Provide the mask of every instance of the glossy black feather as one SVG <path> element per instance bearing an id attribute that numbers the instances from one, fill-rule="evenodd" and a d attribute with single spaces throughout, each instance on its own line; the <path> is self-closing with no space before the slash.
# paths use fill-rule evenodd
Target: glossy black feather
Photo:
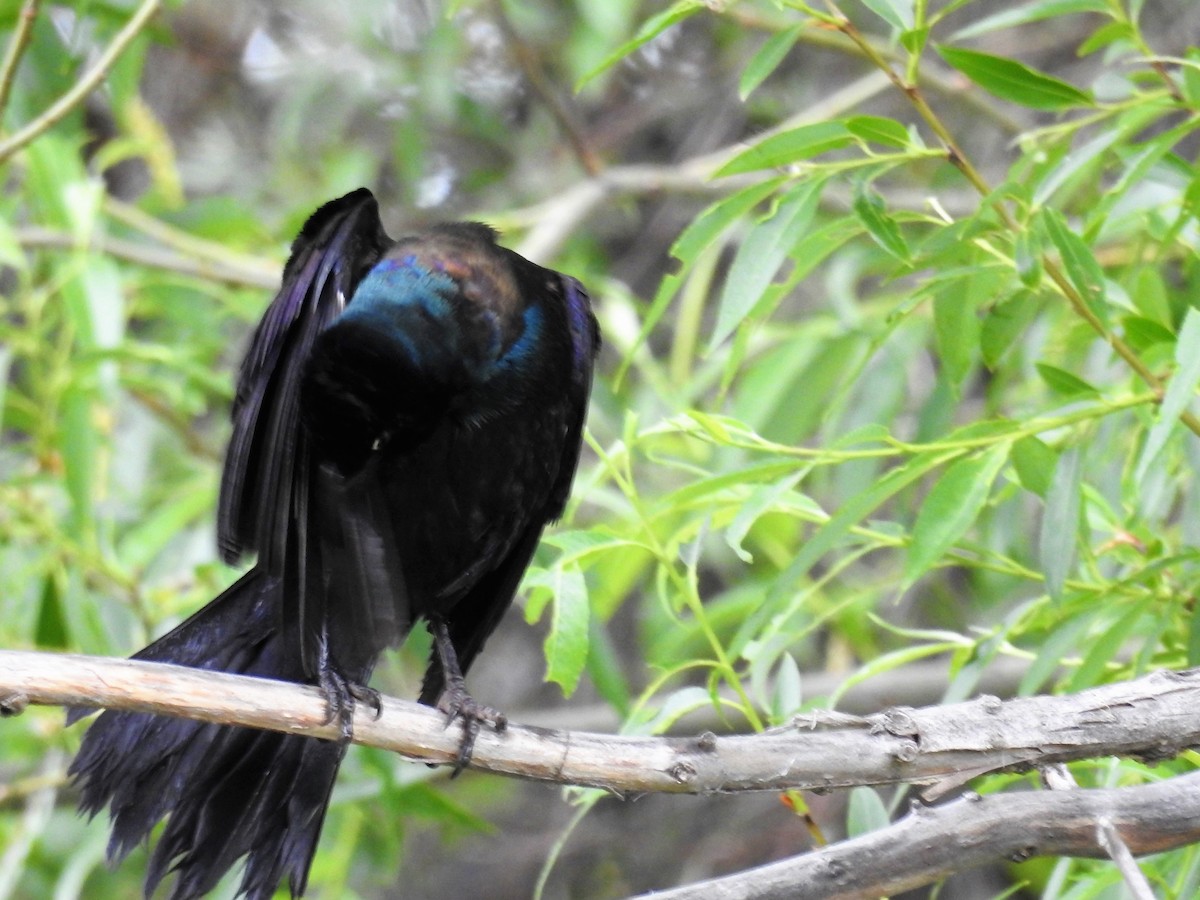
<path id="1" fill-rule="evenodd" d="M 255 568 L 210 605 L 139 654 L 141 658 L 318 684 L 343 720 L 383 649 L 398 644 L 418 619 L 444 622 L 451 646 L 447 664 L 466 672 L 509 604 L 546 523 L 562 513 L 577 464 L 598 336 L 586 293 L 575 280 L 534 264 L 495 243 L 495 232 L 479 224 L 444 225 L 393 243 L 383 230 L 374 198 L 364 188 L 328 204 L 311 216 L 294 243 L 279 291 L 253 336 L 239 376 L 218 516 L 218 543 L 227 561 L 254 552 Z M 344 744 L 137 714 L 106 712 L 93 724 L 73 765 L 87 813 L 110 807 L 113 826 L 110 857 L 120 859 L 166 815 L 169 822 L 150 859 L 147 894 L 173 870 L 176 900 L 201 896 L 240 858 L 248 860 L 240 891 L 250 898 L 267 898 L 284 878 L 294 894 L 302 893 Z M 419 698 L 430 705 L 453 686 L 435 652 Z M 448 706 L 464 709 L 459 695 Z"/>

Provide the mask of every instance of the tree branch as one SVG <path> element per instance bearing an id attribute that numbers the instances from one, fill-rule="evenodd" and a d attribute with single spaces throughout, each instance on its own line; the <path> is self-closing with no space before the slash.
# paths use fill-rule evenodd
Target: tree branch
<path id="1" fill-rule="evenodd" d="M 1097 822 L 1108 821 L 1134 854 L 1160 852 L 1200 840 L 1200 772 L 1149 785 L 1111 789 L 1006 793 L 983 797 L 973 793 L 935 808 L 915 805 L 908 815 L 891 826 L 798 857 L 692 885 L 653 893 L 654 900 L 825 900 L 872 900 L 931 883 L 968 868 L 1003 860 L 1019 862 L 1038 855 L 1102 857 L 1108 855 L 1097 835 Z"/>
<path id="2" fill-rule="evenodd" d="M 6 140 L 0 141 L 0 162 L 4 161 L 52 127 L 67 115 L 87 97 L 104 79 L 121 54 L 125 51 L 158 10 L 162 0 L 145 0 L 88 72 L 53 104 L 40 115 Z"/>
<path id="3" fill-rule="evenodd" d="M 651 737 L 566 732 L 515 725 L 498 734 L 485 729 L 476 742 L 472 768 L 544 781 L 605 788 L 616 793 L 703 793 L 834 788 L 903 783 L 934 785 L 925 796 L 937 796 L 979 774 L 1107 755 L 1162 759 L 1200 743 L 1200 669 L 1160 673 L 1067 696 L 1020 698 L 1008 701 L 986 696 L 969 702 L 919 709 L 893 708 L 867 717 L 820 710 L 797 717 L 789 726 L 754 735 Z M 918 807 L 896 825 L 792 859 L 698 885 L 655 894 L 663 899 L 872 898 L 936 881 L 952 872 L 991 861 L 1043 855 L 1122 856 L 1160 851 L 1200 840 L 1200 773 L 1135 788 L 1006 793 L 983 798 L 974 794 L 934 808 Z M 340 726 L 325 722 L 325 699 L 314 687 L 156 663 L 17 651 L 0 651 L 0 715 L 17 714 L 29 704 L 108 707 L 337 739 Z M 354 714 L 354 741 L 430 763 L 454 763 L 460 738 L 437 710 L 388 697 L 377 720 L 360 707 Z"/>
<path id="4" fill-rule="evenodd" d="M 820 711 L 798 717 L 791 725 L 755 735 L 655 737 L 564 732 L 512 725 L 503 733 L 481 732 L 471 766 L 482 770 L 557 783 L 601 787 L 619 793 L 702 793 L 834 788 L 901 783 L 935 784 L 934 795 L 983 773 L 1114 754 L 1159 760 L 1200 744 L 1200 669 L 1156 674 L 1063 697 L 1036 697 L 1002 701 L 993 697 L 919 710 L 895 708 L 867 717 Z M 71 655 L 0 651 L 0 711 L 20 712 L 27 703 L 69 706 L 95 706 L 163 714 L 336 739 L 339 725 L 325 722 L 325 700 L 314 687 L 162 664 Z M 458 750 L 459 735 L 435 709 L 388 697 L 379 720 L 361 708 L 354 713 L 354 741 L 432 763 L 452 763 Z"/>

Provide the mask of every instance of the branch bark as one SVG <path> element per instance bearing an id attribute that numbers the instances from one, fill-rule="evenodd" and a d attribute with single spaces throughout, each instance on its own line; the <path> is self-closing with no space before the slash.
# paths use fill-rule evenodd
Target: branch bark
<path id="1" fill-rule="evenodd" d="M 853 900 L 870 900 L 926 885 L 963 870 L 1003 859 L 1019 862 L 1038 855 L 1106 857 L 1096 824 L 1107 821 L 1133 853 L 1145 855 L 1200 841 L 1200 772 L 1138 787 L 1069 791 L 1033 791 L 982 796 L 972 793 L 936 808 L 917 805 L 899 822 L 869 834 L 779 862 L 689 886 L 652 893 L 654 900 Z"/>
<path id="2" fill-rule="evenodd" d="M 484 729 L 476 744 L 472 768 L 531 779 L 603 788 L 618 793 L 704 793 L 838 788 L 903 783 L 934 785 L 934 794 L 981 774 L 1113 754 L 1161 760 L 1200 743 L 1200 669 L 1157 673 L 1129 682 L 1105 686 L 1068 696 L 1019 698 L 1005 702 L 989 696 L 964 703 L 918 709 L 893 708 L 868 717 L 818 711 L 798 717 L 789 726 L 751 735 L 659 737 L 562 732 L 513 724 L 499 735 Z M 0 650 L 0 710 L 19 712 L 28 704 L 105 707 L 178 716 L 326 738 L 337 738 L 338 725 L 325 722 L 325 702 L 314 687 L 162 664 L 72 655 Z M 453 763 L 460 742 L 457 729 L 447 729 L 441 712 L 387 696 L 379 720 L 361 708 L 354 713 L 354 741 L 432 763 Z"/>
<path id="3" fill-rule="evenodd" d="M 567 732 L 515 725 L 498 734 L 485 729 L 476 740 L 472 768 L 537 780 L 603 788 L 619 794 L 800 790 L 905 783 L 932 785 L 925 796 L 937 796 L 979 774 L 1107 755 L 1163 759 L 1200 744 L 1200 669 L 1151 675 L 1066 696 L 1002 700 L 985 696 L 969 702 L 918 709 L 895 707 L 867 717 L 819 710 L 798 717 L 788 726 L 753 735 L 652 737 Z M 1134 854 L 1160 851 L 1200 840 L 1200 777 L 1198 773 L 1136 788 L 973 795 L 935 808 L 919 807 L 891 827 L 790 860 L 696 886 L 655 894 L 659 898 L 875 897 L 935 881 L 949 873 L 997 859 L 1046 854 L 1107 856 L 1116 837 Z M 0 650 L 0 714 L 19 714 L 28 704 L 90 706 L 156 713 L 335 739 L 339 726 L 325 722 L 325 701 L 314 687 L 155 663 L 69 655 Z M 459 730 L 446 728 L 441 712 L 386 696 L 378 719 L 359 707 L 354 715 L 354 741 L 429 763 L 453 763 L 458 750 Z"/>

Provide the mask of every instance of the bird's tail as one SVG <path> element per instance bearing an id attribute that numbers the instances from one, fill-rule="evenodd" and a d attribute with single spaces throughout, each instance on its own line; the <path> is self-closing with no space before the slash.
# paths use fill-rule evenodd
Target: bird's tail
<path id="1" fill-rule="evenodd" d="M 120 861 L 167 813 L 171 817 L 150 859 L 145 888 L 147 897 L 171 869 L 177 873 L 171 900 L 187 900 L 209 892 L 239 857 L 248 857 L 240 891 L 253 900 L 267 900 L 285 875 L 294 896 L 303 892 L 336 773 L 346 748 L 343 743 L 148 714 L 106 711 L 92 724 L 70 769 L 81 789 L 80 809 L 92 816 L 106 806 L 111 808 L 112 833 L 108 849 L 109 862 Z M 292 681 L 305 681 L 292 654 L 286 654 L 281 625 L 279 582 L 253 569 L 221 596 L 133 658 Z M 90 710 L 72 710 L 69 722 L 87 715 Z M 370 673 L 345 673 L 364 682 Z"/>

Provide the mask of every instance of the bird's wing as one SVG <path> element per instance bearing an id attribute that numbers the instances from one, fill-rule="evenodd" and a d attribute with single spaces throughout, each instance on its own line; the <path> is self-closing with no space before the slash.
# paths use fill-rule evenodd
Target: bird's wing
<path id="1" fill-rule="evenodd" d="M 311 216 L 296 239 L 278 292 L 255 332 L 241 368 L 232 412 L 233 428 L 221 484 L 218 518 L 218 541 L 223 558 L 232 564 L 245 553 L 257 551 L 260 565 L 276 575 L 282 570 L 290 542 L 304 542 L 295 532 L 296 523 L 305 520 L 308 448 L 300 421 L 299 397 L 302 374 L 315 337 L 341 313 L 358 282 L 391 243 L 381 225 L 376 201 L 368 190 L 360 189 L 321 207 Z"/>

